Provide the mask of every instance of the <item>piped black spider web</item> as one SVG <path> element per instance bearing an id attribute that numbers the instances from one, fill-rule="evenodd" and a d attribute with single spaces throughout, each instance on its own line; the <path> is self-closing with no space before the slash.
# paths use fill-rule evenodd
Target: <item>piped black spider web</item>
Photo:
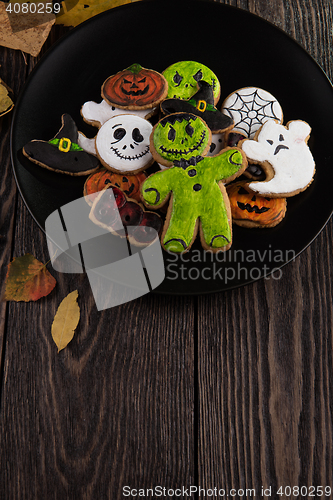
<path id="1" fill-rule="evenodd" d="M 246 95 L 241 95 L 236 92 L 234 102 L 223 111 L 228 112 L 233 119 L 235 118 L 234 113 L 239 113 L 240 117 L 239 121 L 233 127 L 244 132 L 245 135 L 249 137 L 252 130 L 257 130 L 266 120 L 271 118 L 281 121 L 281 117 L 277 116 L 273 109 L 277 102 L 276 100 L 267 100 L 262 98 L 259 94 L 257 88 L 255 91 Z"/>

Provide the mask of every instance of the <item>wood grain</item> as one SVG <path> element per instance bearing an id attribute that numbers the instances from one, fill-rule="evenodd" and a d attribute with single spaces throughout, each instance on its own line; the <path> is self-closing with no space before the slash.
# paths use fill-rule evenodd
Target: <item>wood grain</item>
<path id="1" fill-rule="evenodd" d="M 171 487 L 175 477 L 184 482 L 194 476 L 194 393 L 193 342 L 194 300 L 150 295 L 119 307 L 97 312 L 86 276 L 65 275 L 52 271 L 58 282 L 52 295 L 35 303 L 9 303 L 2 408 L 0 475 L 3 491 L 13 499 L 43 498 L 58 499 L 122 498 L 122 488 L 127 485 L 135 488 L 158 484 Z M 50 333 L 53 317 L 61 300 L 73 289 L 78 289 L 81 318 L 74 338 L 67 348 L 59 354 Z M 29 250 L 41 260 L 46 260 L 47 254 L 43 233 L 35 228 L 32 242 L 30 216 L 20 200 L 15 239 L 14 256 Z"/>
<path id="2" fill-rule="evenodd" d="M 248 490 L 248 497 L 253 496 L 253 488 L 258 496 L 264 488 L 271 488 L 273 498 L 296 498 L 296 496 L 277 495 L 278 487 L 311 486 L 333 486 L 332 435 L 332 367 L 332 258 L 330 249 L 332 240 L 332 220 L 322 233 L 303 254 L 284 268 L 281 279 L 262 280 L 254 284 L 228 293 L 199 297 L 198 356 L 199 413 L 198 472 L 199 483 L 205 488 L 217 486 L 226 490 L 241 490 L 235 498 L 242 498 L 242 492 Z M 327 58 L 327 50 L 331 51 L 332 8 L 330 2 L 308 2 L 306 8 L 304 2 L 275 2 L 273 7 L 271 3 L 248 1 L 249 10 L 282 28 L 303 45 L 332 78 L 331 58 Z M 311 498 L 309 489 L 306 498 Z M 240 1 L 237 6 L 244 7 Z"/>
<path id="3" fill-rule="evenodd" d="M 333 436 L 332 399 L 333 373 L 332 248 L 333 228 L 331 221 L 305 252 L 284 268 L 281 280 L 270 278 L 233 291 L 195 298 L 148 295 L 128 304 L 100 312 L 96 309 L 87 279 L 84 275 L 65 275 L 51 270 L 58 283 L 52 294 L 37 303 L 0 303 L 0 345 L 4 346 L 1 358 L 0 457 L 0 500 L 54 500 L 121 499 L 123 486 L 150 488 L 158 485 L 167 488 L 195 485 L 207 488 L 254 490 L 260 498 L 261 488 L 272 488 L 272 498 L 297 498 L 276 495 L 279 486 L 333 486 Z M 277 0 L 274 4 L 257 0 L 231 0 L 224 3 L 247 10 L 268 20 L 294 37 L 318 62 L 329 76 L 333 78 L 332 37 L 333 14 L 330 0 Z M 0 276 L 3 289 L 7 265 L 13 257 L 29 251 L 45 263 L 48 257 L 44 235 L 33 222 L 16 190 L 11 170 L 9 152 L 9 128 L 11 116 L 0 118 L 1 185 L 0 190 Z M 59 354 L 50 333 L 53 318 L 60 301 L 75 288 L 79 291 L 81 318 L 75 337 L 66 349 Z M 22 53 L 0 48 L 0 75 L 16 95 L 39 58 L 23 57 Z M 66 30 L 54 26 L 43 52 Z M 233 498 L 252 498 L 250 490 L 247 497 L 239 491 Z"/>

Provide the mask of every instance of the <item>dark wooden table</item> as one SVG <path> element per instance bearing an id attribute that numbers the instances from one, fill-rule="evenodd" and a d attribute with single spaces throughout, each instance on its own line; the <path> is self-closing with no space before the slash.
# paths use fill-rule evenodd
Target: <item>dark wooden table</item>
<path id="1" fill-rule="evenodd" d="M 1 379 L 0 449 L 0 498 L 4 500 L 67 499 L 71 500 L 125 498 L 125 486 L 135 489 L 161 487 L 163 497 L 172 498 L 171 489 L 194 486 L 223 489 L 233 498 L 251 498 L 250 488 L 261 498 L 262 487 L 271 489 L 271 498 L 333 498 L 311 488 L 333 486 L 333 428 L 332 323 L 333 234 L 331 220 L 314 242 L 293 262 L 287 265 L 280 280 L 266 279 L 232 291 L 194 297 L 165 296 L 149 294 L 133 302 L 100 312 L 96 309 L 86 276 L 61 274 L 51 270 L 59 283 L 52 294 L 36 303 L 0 303 Z M 223 2 L 254 13 L 275 24 L 296 39 L 315 59 L 332 80 L 333 74 L 332 32 L 333 12 L 331 0 L 232 0 Z M 14 257 L 29 252 L 45 263 L 49 259 L 45 236 L 32 219 L 17 191 L 11 167 L 9 142 L 11 114 L 0 120 L 0 159 L 1 169 L 0 202 L 1 294 L 8 263 Z M 74 340 L 59 355 L 50 334 L 53 317 L 61 300 L 75 288 L 80 294 L 81 319 Z M 0 48 L 1 77 L 13 90 L 16 98 L 38 58 L 24 58 L 22 52 Z M 45 48 L 67 30 L 54 26 Z M 287 487 L 304 487 L 293 496 Z M 280 485 L 285 495 L 277 495 Z"/>

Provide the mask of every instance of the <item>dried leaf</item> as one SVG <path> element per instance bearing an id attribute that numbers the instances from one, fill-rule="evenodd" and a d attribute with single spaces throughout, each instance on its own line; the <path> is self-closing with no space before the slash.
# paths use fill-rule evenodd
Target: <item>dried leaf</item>
<path id="1" fill-rule="evenodd" d="M 67 10 L 66 7 L 67 2 L 62 2 L 62 8 L 56 20 L 56 24 L 62 24 L 66 26 L 76 26 L 86 20 L 100 13 L 110 9 L 124 4 L 131 3 L 138 0 L 81 0 L 72 8 Z"/>
<path id="2" fill-rule="evenodd" d="M 62 301 L 59 306 L 53 321 L 51 333 L 54 341 L 58 348 L 58 352 L 66 347 L 73 337 L 80 318 L 80 309 L 78 303 L 77 304 L 78 291 L 76 290 L 66 296 Z"/>
<path id="3" fill-rule="evenodd" d="M 11 99 L 8 94 L 9 94 L 10 89 L 6 86 L 2 80 L 0 78 L 0 116 L 1 116 L 7 113 L 12 109 L 14 105 L 12 100 Z"/>
<path id="4" fill-rule="evenodd" d="M 10 4 L 0 1 L 0 45 L 10 48 L 21 50 L 34 56 L 38 55 L 44 43 L 48 36 L 52 26 L 55 22 L 55 14 L 40 13 L 42 14 L 34 13 L 19 14 L 15 15 L 6 13 L 6 8 Z M 46 3 L 44 0 L 39 3 Z"/>
<path id="5" fill-rule="evenodd" d="M 6 279 L 6 284 L 4 300 L 18 301 L 22 301 L 26 302 L 31 301 L 35 301 L 47 295 L 52 291 L 56 284 L 56 281 L 46 268 L 46 265 L 37 260 L 32 254 L 25 254 L 24 256 L 16 258 L 9 264 Z"/>

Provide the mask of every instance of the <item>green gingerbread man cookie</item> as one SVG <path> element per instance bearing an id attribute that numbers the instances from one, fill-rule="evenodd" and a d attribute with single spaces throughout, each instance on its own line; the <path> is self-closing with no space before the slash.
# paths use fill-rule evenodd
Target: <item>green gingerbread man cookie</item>
<path id="1" fill-rule="evenodd" d="M 142 197 L 145 204 L 151 208 L 158 208 L 164 205 L 171 197 L 161 239 L 162 245 L 167 251 L 179 253 L 189 250 L 195 238 L 200 226 L 200 237 L 203 248 L 214 252 L 230 248 L 232 241 L 231 218 L 229 200 L 222 182 L 229 182 L 238 176 L 245 170 L 247 163 L 245 154 L 239 148 L 227 148 L 223 150 L 216 156 L 205 157 L 210 145 L 211 135 L 209 128 L 201 118 L 189 113 L 177 113 L 166 116 L 155 125 L 151 138 L 151 151 L 156 161 L 172 167 L 152 174 L 142 185 Z"/>

